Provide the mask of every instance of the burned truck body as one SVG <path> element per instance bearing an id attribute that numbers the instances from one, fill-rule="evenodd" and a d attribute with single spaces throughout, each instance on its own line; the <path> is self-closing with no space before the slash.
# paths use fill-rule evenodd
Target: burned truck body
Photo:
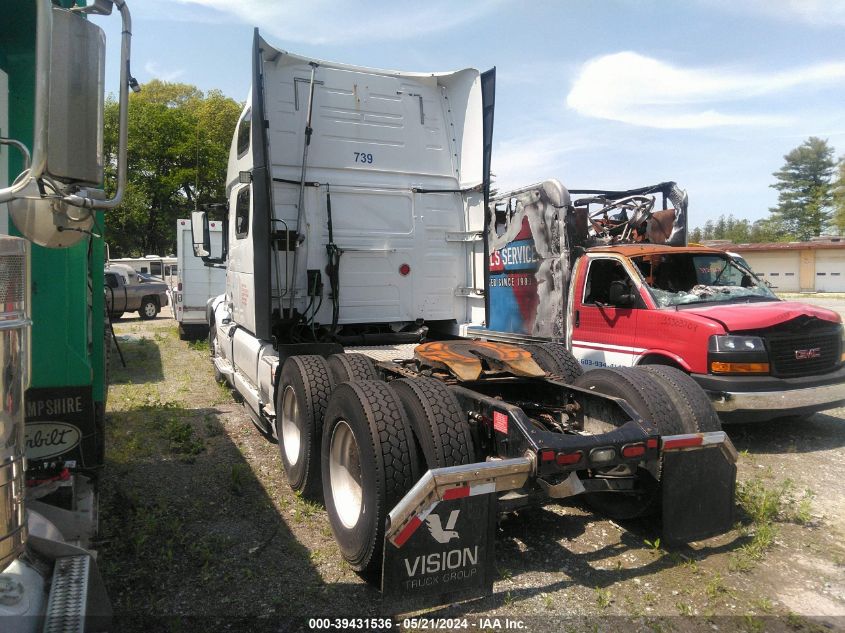
<path id="1" fill-rule="evenodd" d="M 586 369 L 609 367 L 668 366 L 690 375 L 707 394 L 724 422 L 764 421 L 782 415 L 804 415 L 845 404 L 845 333 L 838 313 L 793 301 L 781 301 L 748 267 L 726 252 L 686 243 L 687 197 L 673 182 L 627 191 L 566 190 L 557 180 L 551 180 L 498 197 L 489 204 L 486 233 L 491 253 L 486 267 L 489 309 L 485 327 L 467 327 L 467 334 L 512 342 L 555 341 L 569 349 Z"/>

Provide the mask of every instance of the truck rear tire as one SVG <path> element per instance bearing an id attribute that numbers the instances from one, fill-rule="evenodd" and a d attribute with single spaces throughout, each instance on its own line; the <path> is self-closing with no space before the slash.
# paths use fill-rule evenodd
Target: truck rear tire
<path id="1" fill-rule="evenodd" d="M 323 357 L 315 355 L 291 356 L 284 362 L 276 394 L 276 434 L 281 458 L 290 487 L 307 498 L 318 499 L 322 491 L 320 476 L 320 458 L 322 423 L 333 385 L 327 364 Z"/>
<path id="2" fill-rule="evenodd" d="M 676 368 L 663 365 L 646 365 L 641 368 L 663 385 L 685 422 L 684 428 L 694 428 L 694 430 L 684 432 L 701 432 L 722 431 L 721 424 L 717 414 L 708 396 L 694 380 L 684 372 Z"/>
<path id="3" fill-rule="evenodd" d="M 362 354 L 356 353 L 342 354 L 334 354 L 329 357 L 328 364 L 330 370 L 335 384 L 339 385 L 345 382 L 353 381 L 372 380 L 378 380 L 378 376 L 375 370 L 374 364 L 370 358 Z"/>
<path id="4" fill-rule="evenodd" d="M 661 434 L 686 433 L 691 426 L 669 396 L 666 389 L 655 377 L 639 368 L 623 369 L 600 368 L 586 372 L 572 383 L 576 386 L 625 400 L 641 417 L 653 423 Z M 613 520 L 627 520 L 654 514 L 660 507 L 660 490 L 657 477 L 660 473 L 652 473 L 645 469 L 639 468 L 637 473 L 632 473 L 629 469 L 616 467 L 604 473 L 605 477 L 637 475 L 642 488 L 634 492 L 599 492 L 586 495 L 583 500 L 590 508 Z M 603 409 L 594 416 L 585 410 L 584 431 L 608 432 L 608 423 L 614 426 L 621 423 L 622 419 L 609 419 Z"/>
<path id="5" fill-rule="evenodd" d="M 657 380 L 640 368 L 599 368 L 585 373 L 573 382 L 573 385 L 607 395 L 623 399 L 643 418 L 654 423 L 661 434 L 669 434 L 687 432 L 680 430 L 684 423 L 679 420 L 680 415 L 665 389 Z M 587 424 L 585 419 L 585 430 L 589 431 Z M 617 421 L 610 421 L 615 425 Z M 595 422 L 591 418 L 590 423 Z"/>
<path id="6" fill-rule="evenodd" d="M 527 347 L 532 357 L 541 368 L 548 373 L 562 378 L 564 382 L 571 383 L 584 373 L 580 363 L 562 344 L 554 343 L 538 343 Z"/>
<path id="7" fill-rule="evenodd" d="M 353 381 L 340 384 L 333 393 L 326 411 L 322 442 L 322 471 L 324 499 L 332 530 L 344 558 L 354 570 L 370 581 L 377 581 L 380 577 L 385 521 L 388 513 L 413 485 L 421 475 L 414 438 L 401 404 L 386 383 L 378 381 Z"/>
<path id="8" fill-rule="evenodd" d="M 157 302 L 153 299 L 149 297 L 144 297 L 138 311 L 139 315 L 142 320 L 149 320 L 153 319 L 158 315 L 159 309 Z"/>
<path id="9" fill-rule="evenodd" d="M 475 457 L 471 432 L 464 413 L 452 391 L 439 380 L 425 377 L 412 379 L 407 378 L 391 381 L 390 388 L 394 391 L 408 416 L 415 437 L 421 447 L 427 467 L 431 469 L 472 463 Z"/>

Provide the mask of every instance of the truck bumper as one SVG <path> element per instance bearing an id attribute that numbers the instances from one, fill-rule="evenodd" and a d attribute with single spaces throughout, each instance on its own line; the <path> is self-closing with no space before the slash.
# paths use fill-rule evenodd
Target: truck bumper
<path id="1" fill-rule="evenodd" d="M 783 379 L 767 376 L 720 376 L 692 374 L 692 376 L 710 397 L 713 405 L 722 420 L 727 422 L 760 421 L 791 415 L 805 415 L 845 405 L 845 365 L 836 371 L 819 376 Z"/>

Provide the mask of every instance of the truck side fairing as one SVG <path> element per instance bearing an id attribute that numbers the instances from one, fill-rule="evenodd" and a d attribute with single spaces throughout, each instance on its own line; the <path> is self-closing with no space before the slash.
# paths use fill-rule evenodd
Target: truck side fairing
<path id="1" fill-rule="evenodd" d="M 400 327 L 418 320 L 465 323 L 474 309 L 483 311 L 482 239 L 485 178 L 484 174 L 481 78 L 477 70 L 423 74 L 371 69 L 303 58 L 272 47 L 256 35 L 256 84 L 241 120 L 232 145 L 227 182 L 231 209 L 241 204 L 249 215 L 249 230 L 230 221 L 227 293 L 236 322 L 260 338 L 270 338 L 262 314 L 276 311 L 276 319 L 293 319 L 302 314 L 312 323 L 331 324 L 333 307 L 327 268 L 329 243 L 340 253 L 337 325 L 377 323 Z M 251 124 L 261 109 L 267 127 Z M 240 172 L 252 172 L 252 183 L 239 182 Z M 270 262 L 269 271 L 264 271 L 262 261 Z M 311 132 L 306 132 L 309 111 Z"/>

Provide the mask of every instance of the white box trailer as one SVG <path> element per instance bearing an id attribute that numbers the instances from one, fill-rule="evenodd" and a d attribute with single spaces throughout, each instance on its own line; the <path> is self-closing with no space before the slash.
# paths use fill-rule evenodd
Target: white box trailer
<path id="1" fill-rule="evenodd" d="M 194 256 L 190 220 L 186 219 L 179 219 L 176 226 L 177 236 L 177 271 L 170 288 L 170 301 L 174 318 L 178 323 L 180 338 L 202 338 L 208 335 L 208 324 L 206 314 L 208 300 L 224 292 L 226 285 L 226 269 L 205 266 L 201 258 Z M 209 227 L 212 247 L 218 249 L 222 247 L 222 222 L 210 222 Z"/>

